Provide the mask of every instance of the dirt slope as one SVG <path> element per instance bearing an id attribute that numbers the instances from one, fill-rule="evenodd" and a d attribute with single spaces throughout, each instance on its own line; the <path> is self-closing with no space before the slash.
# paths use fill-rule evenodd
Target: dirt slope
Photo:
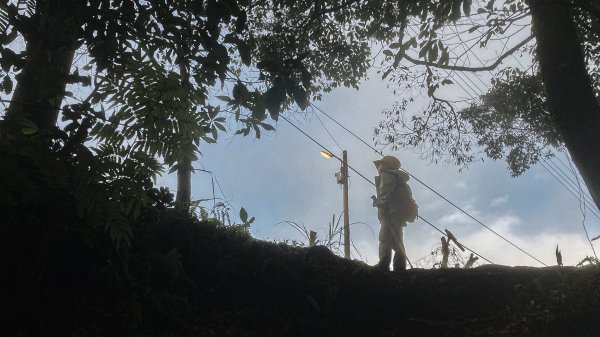
<path id="1" fill-rule="evenodd" d="M 5 336 L 295 336 L 600 336 L 600 268 L 538 268 L 486 266 L 468 270 L 409 270 L 402 273 L 382 272 L 363 263 L 341 259 L 322 247 L 305 249 L 255 240 L 241 230 L 221 228 L 165 212 L 155 212 L 136 224 L 131 248 L 111 253 L 110 242 L 86 244 L 78 231 L 45 226 L 2 225 L 0 267 L 3 283 L 0 289 L 0 325 Z"/>
<path id="2" fill-rule="evenodd" d="M 203 270 L 208 271 L 204 281 L 213 286 L 211 300 L 222 314 L 217 321 L 224 330 L 231 332 L 237 329 L 259 336 L 271 335 L 324 336 L 585 336 L 600 336 L 600 268 L 549 267 L 545 268 L 486 266 L 467 270 L 459 269 L 431 270 L 413 269 L 402 273 L 382 272 L 362 263 L 349 261 L 336 257 L 324 248 L 299 249 L 257 241 L 217 231 L 204 236 L 215 238 L 204 245 L 213 254 L 202 257 Z"/>

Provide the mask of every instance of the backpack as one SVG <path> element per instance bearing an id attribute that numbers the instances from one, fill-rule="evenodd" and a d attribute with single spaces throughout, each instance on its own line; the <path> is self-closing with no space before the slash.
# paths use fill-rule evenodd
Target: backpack
<path id="1" fill-rule="evenodd" d="M 400 177 L 401 176 L 396 175 L 396 187 L 393 196 L 392 200 L 394 207 L 398 212 L 399 216 L 411 223 L 415 221 L 418 216 L 418 206 L 415 201 L 412 197 L 412 192 L 410 187 L 405 180 Z"/>

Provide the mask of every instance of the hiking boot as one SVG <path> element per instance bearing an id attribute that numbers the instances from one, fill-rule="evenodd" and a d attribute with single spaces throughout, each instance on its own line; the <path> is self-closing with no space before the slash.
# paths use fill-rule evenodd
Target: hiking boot
<path id="1" fill-rule="evenodd" d="M 387 254 L 381 257 L 380 260 L 376 266 L 379 269 L 383 271 L 390 271 L 391 253 L 388 256 Z"/>
<path id="2" fill-rule="evenodd" d="M 402 255 L 404 254 L 395 253 L 393 261 L 393 270 L 396 271 L 405 271 L 407 266 L 406 265 L 406 258 Z"/>

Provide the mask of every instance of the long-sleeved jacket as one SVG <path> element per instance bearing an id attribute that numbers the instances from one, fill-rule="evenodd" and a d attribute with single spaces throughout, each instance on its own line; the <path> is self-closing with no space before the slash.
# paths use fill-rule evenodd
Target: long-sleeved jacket
<path id="1" fill-rule="evenodd" d="M 386 208 L 390 212 L 400 211 L 394 208 L 398 207 L 401 194 L 399 190 L 398 185 L 402 183 L 400 180 L 406 182 L 410 178 L 407 173 L 399 170 L 385 170 L 378 173 L 380 174 L 375 177 L 375 187 L 377 191 L 377 206 Z"/>

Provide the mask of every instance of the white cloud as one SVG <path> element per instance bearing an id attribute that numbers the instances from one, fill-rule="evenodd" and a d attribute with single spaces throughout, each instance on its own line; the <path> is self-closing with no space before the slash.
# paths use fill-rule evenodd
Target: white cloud
<path id="1" fill-rule="evenodd" d="M 456 189 L 467 190 L 468 188 L 468 186 L 466 182 L 462 181 L 456 181 L 454 185 Z"/>
<path id="2" fill-rule="evenodd" d="M 585 238 L 581 235 L 572 233 L 546 233 L 530 235 L 519 235 L 514 232 L 515 227 L 523 225 L 520 218 L 513 216 L 502 216 L 490 221 L 490 228 L 509 240 L 517 246 L 548 265 L 556 265 L 555 249 L 557 244 L 562 252 L 563 261 L 564 265 L 575 265 L 586 256 L 591 254 L 591 249 Z M 464 238 L 462 242 L 496 264 L 533 266 L 541 266 L 538 262 L 499 237 L 484 229 L 482 229 Z"/>
<path id="3" fill-rule="evenodd" d="M 509 198 L 508 194 L 505 194 L 505 195 L 492 199 L 491 203 L 490 204 L 491 207 L 495 207 L 500 205 L 505 204 L 508 202 Z"/>
<path id="4" fill-rule="evenodd" d="M 457 210 L 457 211 L 445 215 L 440 218 L 437 222 L 440 226 L 447 227 L 451 227 L 458 226 L 463 227 L 473 222 L 468 216 L 461 212 Z"/>

